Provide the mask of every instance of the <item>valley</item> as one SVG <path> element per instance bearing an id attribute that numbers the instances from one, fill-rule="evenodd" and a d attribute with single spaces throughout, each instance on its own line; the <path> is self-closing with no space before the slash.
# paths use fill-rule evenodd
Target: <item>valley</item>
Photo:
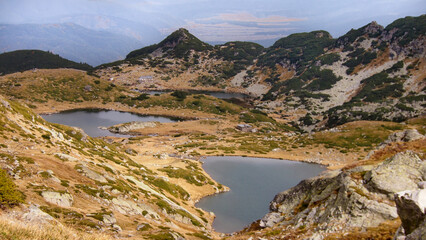
<path id="1" fill-rule="evenodd" d="M 179 29 L 159 43 L 130 52 L 124 60 L 85 69 L 66 61 L 58 66 L 49 61 L 58 62 L 48 53 L 37 53 L 37 59 L 19 69 L 0 76 L 0 172 L 5 179 L 0 187 L 1 233 L 8 239 L 19 238 L 20 227 L 13 223 L 25 222 L 30 226 L 42 224 L 58 228 L 65 227 L 75 238 L 100 239 L 308 239 L 356 239 L 358 233 L 367 239 L 387 239 L 393 236 L 404 219 L 398 215 L 395 194 L 404 190 L 421 191 L 420 183 L 426 181 L 425 146 L 426 57 L 425 16 L 400 18 L 385 28 L 374 22 L 334 39 L 325 31 L 294 34 L 279 40 L 269 48 L 247 42 L 234 42 L 213 46 L 203 42 L 184 29 Z M 195 206 L 201 198 L 233 189 L 210 176 L 202 167 L 203 156 L 248 157 L 298 161 L 323 165 L 328 170 L 318 176 L 304 180 L 271 198 L 270 212 L 240 231 L 230 234 L 219 233 L 213 226 L 214 214 Z M 61 123 L 72 117 L 67 111 L 78 113 L 96 109 L 102 124 L 81 116 L 74 120 L 76 126 L 45 121 L 50 117 L 63 115 Z M 79 125 L 79 121 L 115 134 L 93 135 Z M 64 230 L 53 230 L 38 234 L 44 239 Z M 153 117 L 147 121 L 129 117 L 130 113 Z M 210 96 L 207 92 L 228 93 L 231 97 Z M 44 63 L 38 68 L 28 68 L 33 62 Z M 107 112 L 115 115 L 116 121 L 108 121 Z M 0 62 L 7 62 L 10 56 L 0 56 Z M 15 56 L 19 62 L 25 52 Z M 161 121 L 155 117 L 164 117 L 171 121 Z M 84 233 L 97 233 L 91 237 Z M 58 239 L 72 238 L 62 235 Z"/>

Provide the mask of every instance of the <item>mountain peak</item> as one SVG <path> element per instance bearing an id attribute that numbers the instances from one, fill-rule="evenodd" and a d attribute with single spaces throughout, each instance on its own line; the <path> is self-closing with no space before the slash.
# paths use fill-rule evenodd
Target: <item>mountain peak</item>
<path id="1" fill-rule="evenodd" d="M 363 27 L 364 34 L 365 33 L 366 33 L 370 35 L 373 35 L 377 33 L 381 33 L 383 31 L 384 27 L 380 25 L 375 21 L 372 21 L 372 22 Z"/>
<path id="2" fill-rule="evenodd" d="M 174 47 L 182 42 L 186 42 L 193 41 L 193 40 L 201 42 L 200 40 L 190 33 L 189 32 L 187 29 L 183 28 L 179 28 L 179 29 L 170 34 L 169 36 L 158 44 L 159 45 L 163 47 L 168 47 L 169 45 L 172 47 Z"/>
<path id="3" fill-rule="evenodd" d="M 159 56 L 168 55 L 171 57 L 176 57 L 180 58 L 188 54 L 191 50 L 198 51 L 203 51 L 212 49 L 212 46 L 200 40 L 189 32 L 186 28 L 180 28 L 168 36 L 162 41 L 160 43 L 156 44 L 133 51 L 127 55 L 126 59 L 132 58 L 149 55 Z"/>

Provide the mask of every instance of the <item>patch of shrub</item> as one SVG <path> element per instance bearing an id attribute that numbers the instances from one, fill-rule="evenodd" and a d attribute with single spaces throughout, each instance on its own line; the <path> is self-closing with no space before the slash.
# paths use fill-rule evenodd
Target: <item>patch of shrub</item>
<path id="1" fill-rule="evenodd" d="M 0 170 L 0 207 L 12 207 L 24 202 L 25 198 L 24 194 L 18 190 L 16 186 L 5 170 L 1 169 Z"/>
<path id="2" fill-rule="evenodd" d="M 187 92 L 182 91 L 176 90 L 178 91 L 175 91 L 170 95 L 176 97 L 178 101 L 182 101 L 190 94 Z"/>

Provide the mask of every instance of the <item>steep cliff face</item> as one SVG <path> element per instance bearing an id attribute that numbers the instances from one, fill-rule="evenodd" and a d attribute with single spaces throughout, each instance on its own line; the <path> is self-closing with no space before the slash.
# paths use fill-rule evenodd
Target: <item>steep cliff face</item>
<path id="1" fill-rule="evenodd" d="M 336 170 L 315 178 L 304 180 L 295 187 L 276 195 L 270 206 L 270 212 L 257 223 L 262 228 L 267 228 L 269 232 L 275 232 L 280 237 L 293 237 L 296 232 L 298 238 L 302 239 L 309 236 L 325 236 L 336 233 L 342 234 L 358 229 L 367 230 L 378 226 L 388 221 L 396 221 L 398 215 L 394 200 L 394 194 L 404 190 L 414 190 L 418 189 L 417 183 L 425 180 L 424 169 L 426 169 L 426 162 L 420 159 L 418 155 L 410 151 L 397 154 L 378 165 L 368 165 L 346 170 Z"/>

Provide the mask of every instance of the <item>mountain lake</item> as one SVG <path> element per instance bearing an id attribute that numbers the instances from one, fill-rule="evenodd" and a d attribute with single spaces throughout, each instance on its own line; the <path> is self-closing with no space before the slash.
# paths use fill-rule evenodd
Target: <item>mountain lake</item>
<path id="1" fill-rule="evenodd" d="M 216 216 L 213 227 L 216 231 L 224 233 L 230 233 L 241 230 L 252 222 L 262 218 L 265 214 L 269 212 L 269 204 L 273 199 L 276 194 L 297 185 L 301 180 L 316 176 L 326 169 L 325 166 L 320 165 L 294 161 L 260 158 L 233 156 L 213 156 L 202 159 L 204 170 L 214 179 L 220 183 L 229 187 L 231 191 L 202 198 L 195 206 L 210 212 L 214 212 Z"/>
<path id="2" fill-rule="evenodd" d="M 83 129 L 85 133 L 92 137 L 114 136 L 121 137 L 129 137 L 129 135 L 117 134 L 104 129 L 100 129 L 99 127 L 108 127 L 119 124 L 135 121 L 140 121 L 147 122 L 154 121 L 162 123 L 175 122 L 179 120 L 161 116 L 141 115 L 132 113 L 109 110 L 89 109 L 82 109 L 78 110 L 65 111 L 58 113 L 41 115 L 45 120 L 54 123 L 77 127 Z"/>

